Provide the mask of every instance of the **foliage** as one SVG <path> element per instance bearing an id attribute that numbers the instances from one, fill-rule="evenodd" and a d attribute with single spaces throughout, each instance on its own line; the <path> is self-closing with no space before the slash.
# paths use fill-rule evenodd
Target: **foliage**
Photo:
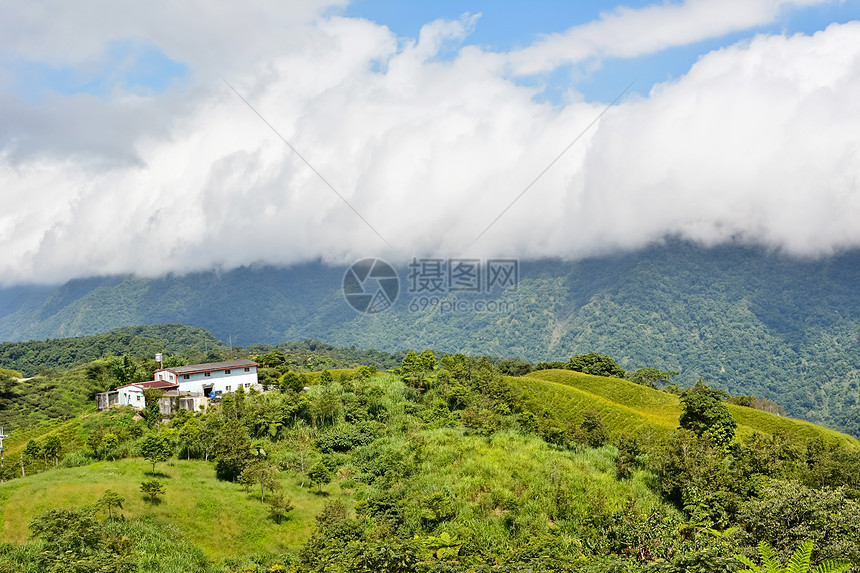
<path id="1" fill-rule="evenodd" d="M 141 456 L 152 464 L 152 473 L 155 474 L 155 467 L 156 463 L 166 461 L 173 453 L 170 443 L 166 436 L 158 434 L 151 433 L 145 436 L 140 446 Z"/>
<path id="2" fill-rule="evenodd" d="M 308 477 L 312 483 L 317 484 L 318 490 L 324 485 L 329 483 L 332 479 L 332 472 L 321 460 L 311 467 L 308 473 Z"/>
<path id="3" fill-rule="evenodd" d="M 637 370 L 630 376 L 630 380 L 635 383 L 644 385 L 653 388 L 657 388 L 670 382 L 671 378 L 678 375 L 678 372 L 670 371 L 661 371 L 655 368 L 642 368 Z"/>
<path id="4" fill-rule="evenodd" d="M 251 442 L 246 430 L 238 420 L 233 419 L 227 421 L 219 430 L 214 440 L 213 457 L 216 463 L 215 469 L 218 479 L 230 481 L 236 481 L 249 463 L 252 457 Z"/>
<path id="5" fill-rule="evenodd" d="M 265 503 L 265 491 L 273 491 L 280 489 L 281 485 L 278 479 L 278 468 L 272 464 L 262 460 L 257 460 L 246 466 L 239 476 L 238 481 L 247 486 L 259 486 L 260 490 L 260 501 Z"/>
<path id="6" fill-rule="evenodd" d="M 831 488 L 811 489 L 795 482 L 785 481 L 775 481 L 762 488 L 761 495 L 751 499 L 740 508 L 738 522 L 742 524 L 740 542 L 750 547 L 765 541 L 779 554 L 787 557 L 793 549 L 802 543 L 814 542 L 816 549 L 815 562 L 830 559 L 847 559 L 856 565 L 860 565 L 860 540 L 854 533 L 860 529 L 860 502 L 846 498 L 844 488 Z"/>
<path id="7" fill-rule="evenodd" d="M 96 504 L 97 507 L 106 509 L 108 513 L 109 518 L 113 518 L 113 512 L 112 514 L 113 508 L 122 509 L 122 505 L 125 499 L 113 490 L 106 490 L 102 497 L 100 498 Z"/>
<path id="8" fill-rule="evenodd" d="M 128 376 L 122 379 L 130 379 L 137 367 L 130 358 L 126 362 L 125 357 L 138 356 L 152 357 L 164 349 L 170 352 L 179 352 L 192 348 L 217 345 L 219 341 L 205 330 L 180 324 L 163 324 L 147 326 L 125 326 L 94 335 L 48 340 L 32 340 L 28 342 L 8 342 L 0 344 L 0 364 L 19 370 L 29 376 L 37 375 L 39 367 L 66 369 L 84 365 L 109 356 L 120 356 L 119 366 L 126 365 Z"/>
<path id="9" fill-rule="evenodd" d="M 165 488 L 163 484 L 157 479 L 152 479 L 141 482 L 140 489 L 144 496 L 148 497 L 151 503 L 155 503 L 158 496 L 164 494 Z"/>
<path id="10" fill-rule="evenodd" d="M 291 511 L 295 508 L 289 498 L 285 497 L 283 493 L 277 492 L 270 496 L 268 502 L 271 515 L 276 522 L 276 523 L 280 524 L 282 519 Z"/>
<path id="11" fill-rule="evenodd" d="M 569 363 L 564 367 L 567 369 L 588 374 L 600 376 L 624 378 L 625 372 L 610 356 L 602 356 L 596 352 L 591 353 L 572 356 Z"/>
<path id="12" fill-rule="evenodd" d="M 786 565 L 782 565 L 767 542 L 762 541 L 759 545 L 759 552 L 762 564 L 761 568 L 744 555 L 736 554 L 735 558 L 747 566 L 747 570 L 757 573 L 808 573 L 813 549 L 813 541 L 808 541 L 799 546 L 794 552 Z M 847 562 L 838 560 L 829 560 L 818 565 L 811 573 L 844 573 L 850 570 L 851 566 Z"/>
<path id="13" fill-rule="evenodd" d="M 681 428 L 691 430 L 700 436 L 708 434 L 718 447 L 725 448 L 732 442 L 737 424 L 733 417 L 721 400 L 728 397 L 727 392 L 709 387 L 701 380 L 691 388 L 682 393 L 681 400 L 683 410 L 679 420 Z"/>

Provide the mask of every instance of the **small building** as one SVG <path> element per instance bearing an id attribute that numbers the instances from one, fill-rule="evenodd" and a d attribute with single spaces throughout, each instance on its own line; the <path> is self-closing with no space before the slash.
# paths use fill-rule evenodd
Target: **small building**
<path id="1" fill-rule="evenodd" d="M 159 401 L 160 410 L 166 415 L 173 413 L 176 408 L 194 411 L 208 404 L 210 398 L 235 392 L 240 388 L 246 391 L 252 389 L 260 389 L 257 373 L 258 364 L 250 360 L 241 359 L 221 362 L 166 368 L 156 370 L 152 381 L 129 384 L 117 388 L 113 391 L 96 394 L 97 408 L 100 412 L 111 407 L 129 405 L 137 409 L 145 408 L 144 390 L 150 388 L 165 390 L 165 395 Z"/>
<path id="2" fill-rule="evenodd" d="M 116 388 L 118 395 L 118 406 L 130 405 L 139 409 L 145 407 L 144 392 L 145 389 L 175 390 L 180 386 L 178 384 L 156 379 L 156 380 L 130 384 Z"/>

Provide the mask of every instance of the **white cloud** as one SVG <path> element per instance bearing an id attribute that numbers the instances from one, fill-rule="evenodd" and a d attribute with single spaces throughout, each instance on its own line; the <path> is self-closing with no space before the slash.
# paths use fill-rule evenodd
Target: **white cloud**
<path id="1" fill-rule="evenodd" d="M 302 40 L 241 52 L 254 65 L 234 66 L 228 79 L 395 248 L 391 252 L 220 80 L 204 78 L 187 90 L 150 98 L 58 99 L 48 120 L 20 101 L 1 103 L 32 114 L 0 125 L 6 146 L 0 153 L 0 282 L 53 281 L 94 274 L 179 272 L 262 262 L 287 263 L 318 259 L 341 263 L 365 256 L 460 255 L 480 231 L 599 113 L 603 106 L 576 101 L 560 107 L 535 101 L 535 90 L 510 80 L 507 56 L 466 46 L 452 59 L 438 59 L 439 47 L 462 40 L 475 19 L 426 25 L 417 42 L 403 43 L 384 27 L 357 18 L 304 16 L 293 24 Z M 705 55 L 680 81 L 656 86 L 649 96 L 619 104 L 474 246 L 476 255 L 577 257 L 613 248 L 636 248 L 671 233 L 710 243 L 741 237 L 805 255 L 860 245 L 860 156 L 860 132 L 855 102 L 860 100 L 860 23 L 833 26 L 812 36 L 764 36 Z M 46 140 L 57 125 L 64 127 L 52 146 Z M 69 52 L 85 58 L 87 43 Z M 182 45 L 199 46 L 200 38 Z"/>
<path id="2" fill-rule="evenodd" d="M 781 10 L 794 6 L 805 6 L 826 3 L 830 0 L 687 0 L 686 2 L 657 4 L 637 9 L 622 6 L 603 14 L 600 19 L 574 27 L 562 33 L 549 35 L 535 44 L 510 55 L 512 68 L 515 74 L 531 74 L 550 71 L 562 65 L 582 62 L 590 59 L 629 58 L 655 53 L 668 48 L 686 45 L 769 24 L 779 16 Z"/>

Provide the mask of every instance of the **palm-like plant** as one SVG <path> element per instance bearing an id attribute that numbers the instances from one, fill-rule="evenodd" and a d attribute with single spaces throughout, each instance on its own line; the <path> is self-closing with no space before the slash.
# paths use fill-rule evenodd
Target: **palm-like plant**
<path id="1" fill-rule="evenodd" d="M 757 573 L 808 573 L 813 549 L 813 542 L 811 540 L 805 542 L 795 550 L 787 565 L 783 566 L 768 543 L 763 540 L 758 547 L 762 562 L 761 566 L 757 565 L 745 556 L 737 554 L 733 555 L 737 560 L 747 566 L 747 570 Z M 812 573 L 847 573 L 851 567 L 849 563 L 841 560 L 827 560 L 817 566 Z"/>

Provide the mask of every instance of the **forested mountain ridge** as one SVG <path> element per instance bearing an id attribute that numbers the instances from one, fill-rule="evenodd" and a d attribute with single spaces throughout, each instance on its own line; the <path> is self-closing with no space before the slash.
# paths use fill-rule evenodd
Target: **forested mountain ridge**
<path id="1" fill-rule="evenodd" d="M 358 314 L 345 303 L 340 293 L 344 270 L 311 263 L 286 269 L 247 267 L 228 272 L 210 272 L 150 279 L 129 276 L 72 281 L 55 289 L 18 287 L 0 290 L 0 339 L 14 340 L 92 334 L 123 325 L 178 322 L 210 330 L 217 337 L 243 346 L 314 338 L 333 344 L 391 351 L 429 347 L 442 351 L 524 358 L 532 361 L 566 359 L 574 354 L 595 351 L 612 356 L 628 371 L 647 366 L 680 372 L 677 381 L 688 386 L 700 377 L 735 394 L 752 394 L 777 401 L 790 414 L 860 436 L 860 305 L 855 286 L 860 283 L 860 253 L 855 251 L 820 260 L 798 260 L 752 248 L 733 246 L 705 249 L 676 241 L 641 251 L 574 262 L 547 261 L 521 262 L 518 288 L 499 297 L 508 304 L 507 312 L 462 313 L 410 312 L 405 265 L 400 271 L 401 293 L 393 307 L 376 315 Z"/>

